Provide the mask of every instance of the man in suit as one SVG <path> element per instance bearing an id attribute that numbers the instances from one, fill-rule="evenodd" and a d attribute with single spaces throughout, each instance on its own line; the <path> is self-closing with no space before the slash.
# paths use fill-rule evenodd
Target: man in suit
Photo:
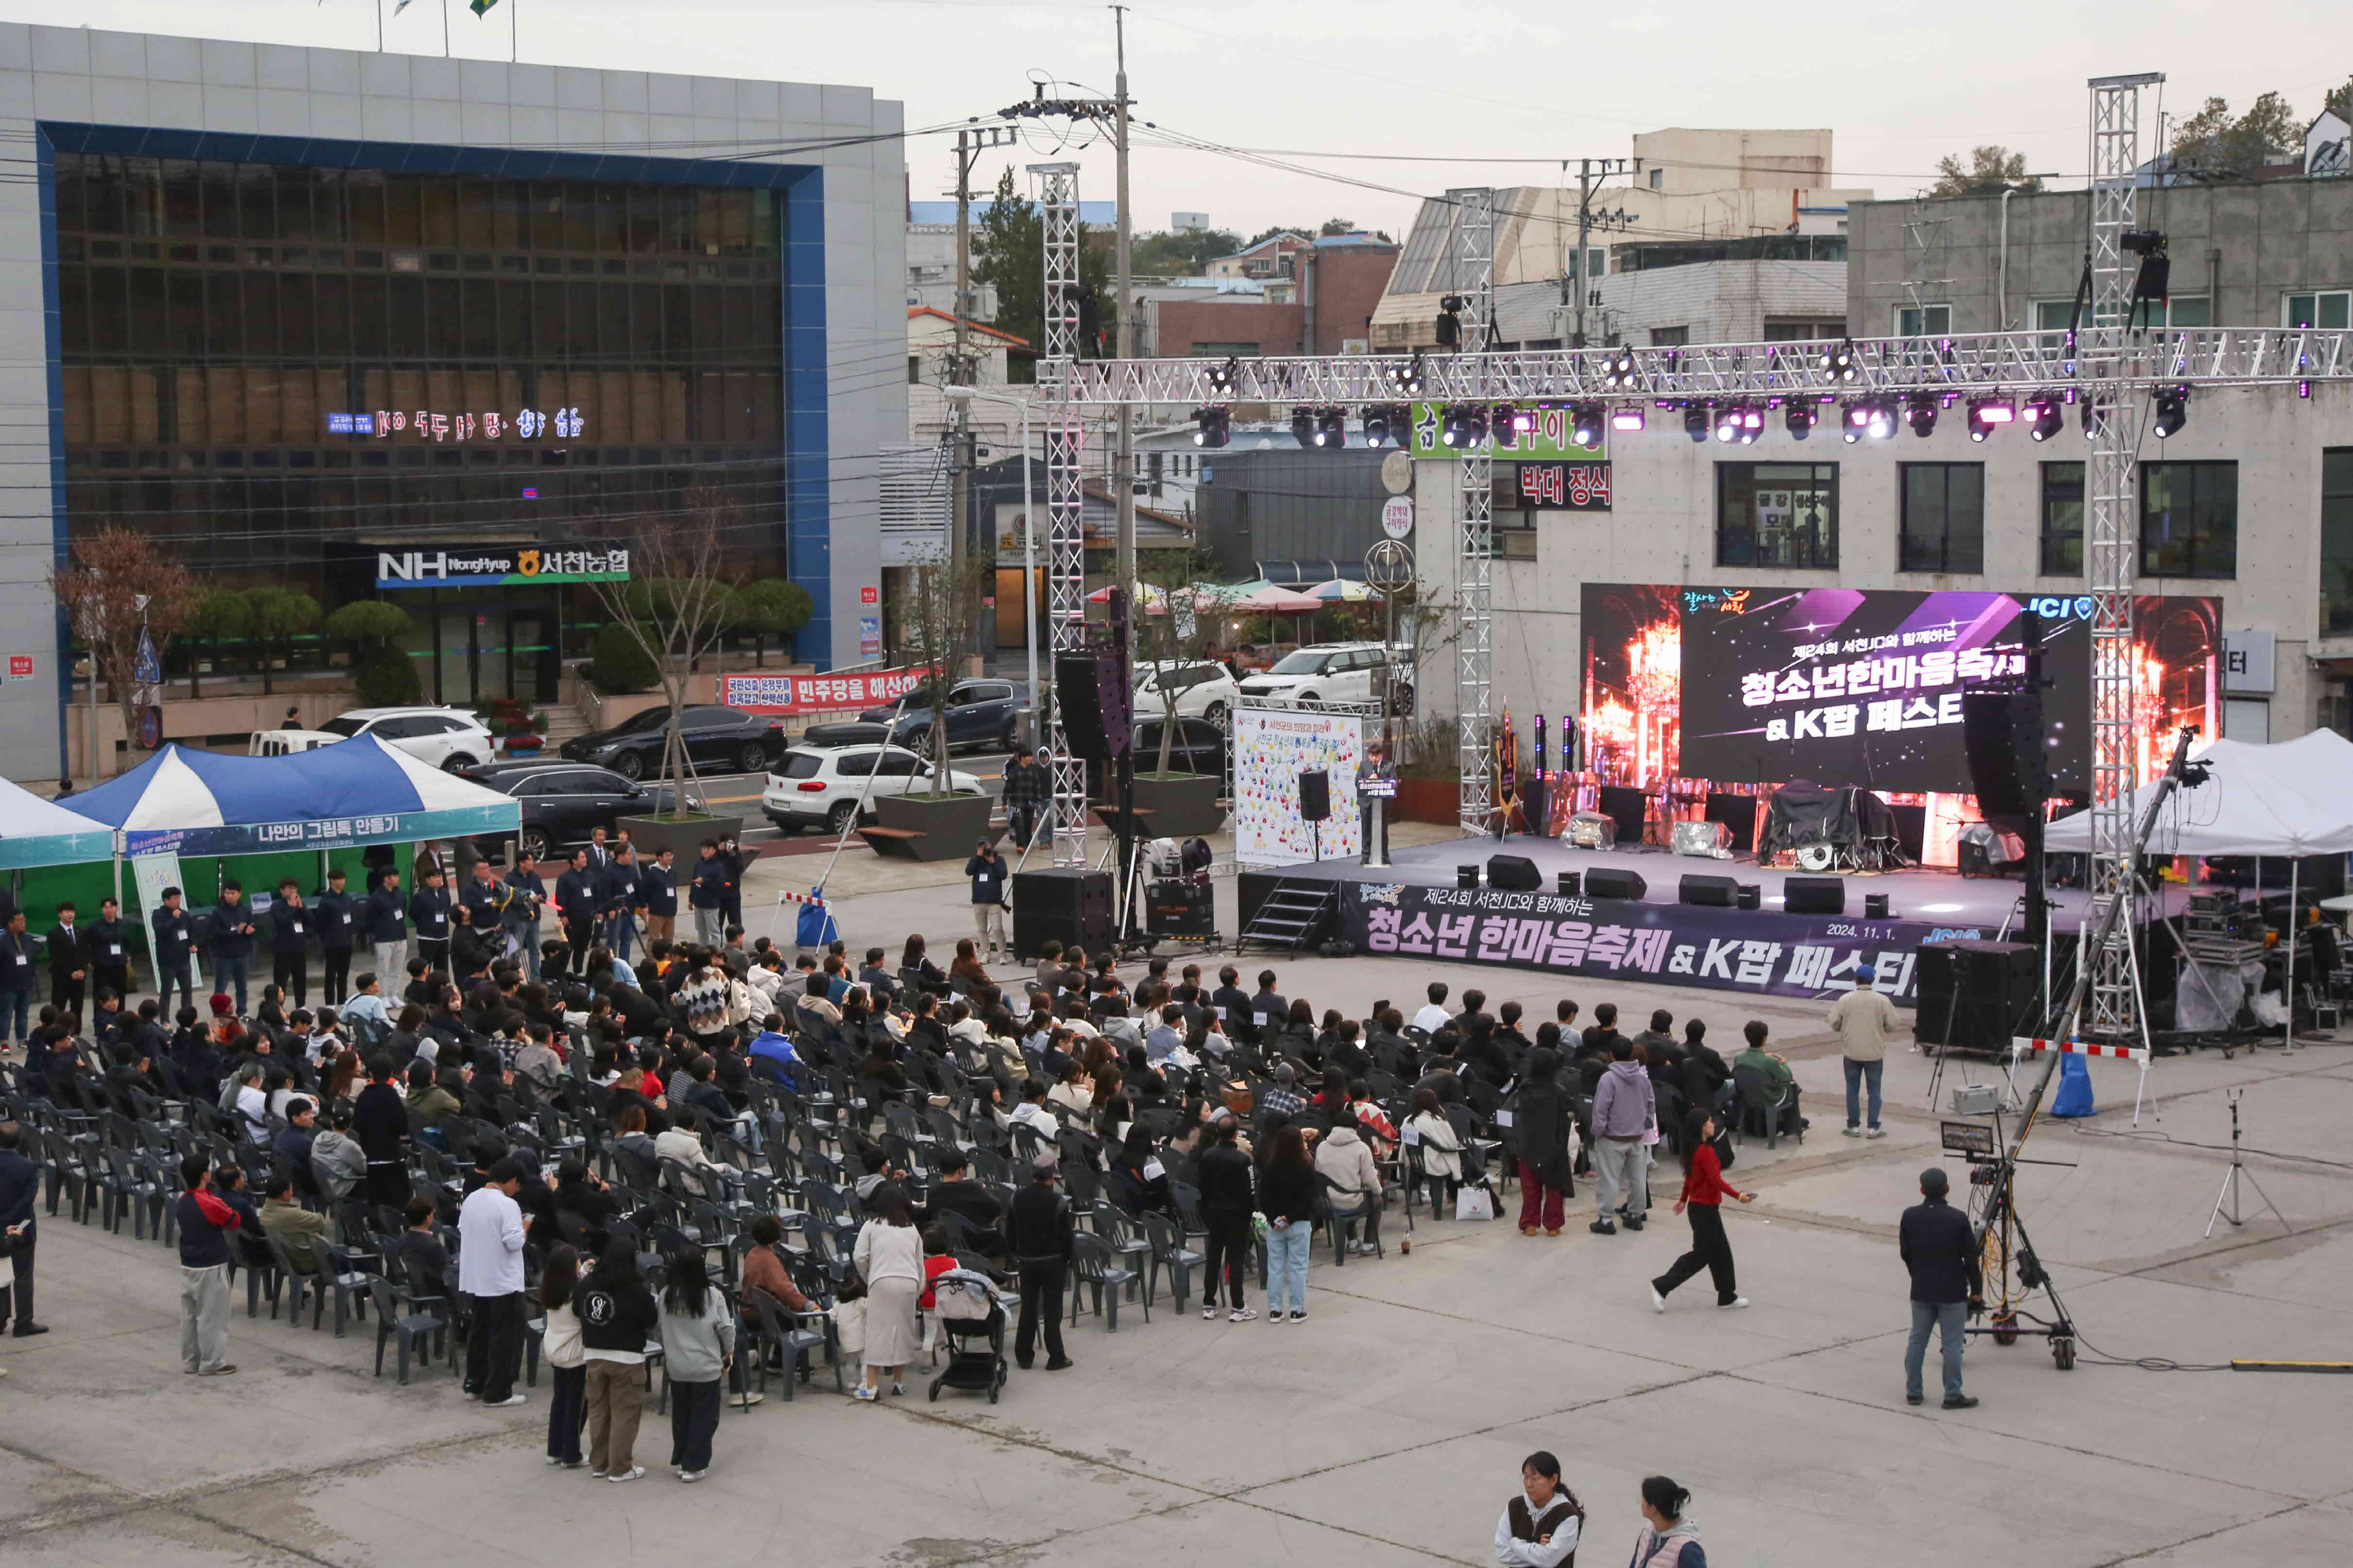
<path id="1" fill-rule="evenodd" d="M 86 1000 L 90 966 L 90 942 L 87 933 L 76 925 L 76 907 L 69 900 L 57 905 L 57 925 L 46 942 L 51 969 L 51 1003 L 61 1011 L 87 1016 Z"/>
<path id="2" fill-rule="evenodd" d="M 99 991 L 111 990 L 127 1002 L 132 994 L 130 944 L 127 923 L 120 918 L 120 905 L 111 896 L 101 900 L 100 918 L 90 929 L 90 953 L 91 976 Z"/>
<path id="3" fill-rule="evenodd" d="M 272 980 L 298 1008 L 307 1005 L 307 956 L 310 942 L 315 937 L 315 913 L 304 904 L 296 881 L 290 878 L 280 881 L 276 902 L 270 912 L 269 947 L 272 958 Z"/>
<path id="4" fill-rule="evenodd" d="M 602 872 L 603 896 L 603 940 L 621 963 L 628 963 L 638 909 L 643 906 L 642 876 L 633 846 L 624 839 L 615 849 L 612 863 Z"/>
<path id="5" fill-rule="evenodd" d="M 182 906 L 183 890 L 176 887 L 166 887 L 161 896 L 161 906 L 151 915 L 151 932 L 157 970 L 156 984 L 162 1016 L 168 1018 L 175 1016 L 173 999 L 174 987 L 180 992 L 180 1005 L 195 1006 L 191 976 L 195 944 L 193 919 Z"/>
<path id="6" fill-rule="evenodd" d="M 33 1277 L 37 1229 L 34 1204 L 40 1184 L 40 1168 L 22 1152 L 23 1129 L 15 1121 L 0 1121 L 0 1252 L 9 1258 L 12 1285 L 0 1288 L 0 1321 L 9 1320 L 13 1309 L 13 1335 L 26 1338 L 48 1331 L 34 1320 Z"/>

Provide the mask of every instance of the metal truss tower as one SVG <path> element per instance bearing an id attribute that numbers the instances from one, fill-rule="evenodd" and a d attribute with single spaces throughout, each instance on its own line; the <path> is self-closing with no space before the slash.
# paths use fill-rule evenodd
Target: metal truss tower
<path id="1" fill-rule="evenodd" d="M 1471 442 L 1459 460 L 1460 511 L 1457 576 L 1459 824 L 1466 837 L 1489 832 L 1497 808 L 1493 697 L 1493 460 L 1490 442 Z M 1493 316 L 1494 192 L 1484 187 L 1450 189 L 1445 197 L 1456 206 L 1453 277 L 1464 305 L 1459 315 L 1461 346 L 1469 363 L 1471 400 L 1486 402 L 1485 373 Z"/>
<path id="2" fill-rule="evenodd" d="M 2103 1038 L 2137 1036 L 2142 1024 L 2134 931 L 2134 792 L 2140 781 L 2135 595 L 2138 542 L 2137 462 L 2147 386 L 2133 380 L 2137 344 L 2128 324 L 2138 267 L 2124 243 L 2136 223 L 2140 89 L 2166 79 L 2151 72 L 2090 80 L 2090 320 L 2077 342 L 2091 440 L 2085 548 L 2087 580 L 2093 600 L 2092 909 L 2082 962 L 2088 983 L 2084 1013 L 2068 1023 L 2069 1031 Z"/>
<path id="3" fill-rule="evenodd" d="M 1076 372 L 1079 321 L 1079 166 L 1070 162 L 1030 165 L 1042 221 L 1044 351 L 1038 373 L 1045 409 L 1048 647 L 1056 653 L 1083 647 L 1086 639 L 1083 510 L 1083 427 Z M 1047 715 L 1046 746 L 1050 753 L 1054 821 L 1054 865 L 1084 868 L 1087 863 L 1086 771 L 1069 745 L 1057 684 Z"/>

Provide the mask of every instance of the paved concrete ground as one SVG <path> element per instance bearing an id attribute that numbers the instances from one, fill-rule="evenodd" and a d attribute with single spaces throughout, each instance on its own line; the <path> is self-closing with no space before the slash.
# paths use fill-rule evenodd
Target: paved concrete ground
<path id="1" fill-rule="evenodd" d="M 1511 1225 L 1419 1224 L 1411 1255 L 1313 1269 L 1310 1322 L 1293 1328 L 1126 1313 L 1115 1337 L 1090 1317 L 1073 1335 L 1073 1372 L 1015 1375 L 1000 1406 L 963 1395 L 860 1407 L 825 1390 L 723 1419 L 712 1479 L 690 1494 L 659 1470 L 620 1490 L 541 1466 L 545 1384 L 528 1407 L 496 1417 L 462 1401 L 445 1373 L 402 1387 L 369 1375 L 372 1340 L 233 1317 L 234 1379 L 195 1381 L 176 1372 L 175 1270 L 161 1247 L 45 1221 L 40 1285 L 47 1338 L 1 1341 L 0 1564 L 792 1563 L 1073 1568 L 1110 1562 L 1338 1564 L 1479 1563 L 1526 1451 L 1555 1450 L 1592 1514 L 1587 1561 L 1609 1565 L 1630 1548 L 1638 1479 L 1662 1470 L 1689 1486 L 1715 1564 L 2223 1564 L 2353 1561 L 2353 1466 L 2344 1379 L 2090 1365 L 2090 1357 L 2353 1359 L 2353 1184 L 2342 1131 L 2353 1115 L 2353 1054 L 2341 1045 L 2158 1063 L 2163 1120 L 2129 1128 L 2129 1067 L 2095 1064 L 2102 1116 L 2037 1131 L 2021 1189 L 2026 1217 L 2085 1339 L 2085 1364 L 2062 1374 L 2035 1342 L 1971 1346 L 1967 1380 L 1983 1407 L 1957 1415 L 1901 1403 L 1905 1285 L 1893 1226 L 1935 1143 L 1925 1058 L 1898 1050 L 1888 1068 L 1890 1138 L 1867 1143 L 1837 1136 L 1837 1064 L 1814 1007 L 1703 992 L 1576 986 L 1579 1001 L 1697 1012 L 1723 1041 L 1753 1012 L 1796 1058 L 1815 1126 L 1802 1145 L 1744 1144 L 1732 1177 L 1762 1195 L 1727 1221 L 1751 1310 L 1719 1313 L 1701 1283 L 1653 1315 L 1643 1285 L 1682 1248 L 1683 1225 L 1663 1213 L 1644 1235 L 1522 1239 Z M 960 918 L 961 889 L 917 866 L 839 888 L 847 934 L 862 945 Z M 1408 997 L 1442 970 L 1402 961 L 1277 963 L 1286 994 L 1357 1012 L 1375 996 Z M 2227 1088 L 2242 1085 L 2249 1146 L 2249 1167 L 2286 1214 L 2200 1238 L 2226 1166 Z M 1449 973 L 1547 1015 L 1561 984 L 1535 973 Z M 639 1457 L 659 1467 L 667 1437 L 649 1417 Z"/>

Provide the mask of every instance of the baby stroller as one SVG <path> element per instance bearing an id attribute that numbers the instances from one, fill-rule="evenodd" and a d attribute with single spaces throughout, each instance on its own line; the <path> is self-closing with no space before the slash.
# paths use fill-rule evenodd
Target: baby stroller
<path id="1" fill-rule="evenodd" d="M 949 1350 L 947 1363 L 929 1386 L 927 1400 L 936 1402 L 943 1387 L 986 1392 L 991 1404 L 997 1403 L 1008 1373 L 1004 1346 L 1007 1303 L 991 1279 L 974 1269 L 957 1268 L 943 1272 L 933 1282 L 936 1313 Z"/>

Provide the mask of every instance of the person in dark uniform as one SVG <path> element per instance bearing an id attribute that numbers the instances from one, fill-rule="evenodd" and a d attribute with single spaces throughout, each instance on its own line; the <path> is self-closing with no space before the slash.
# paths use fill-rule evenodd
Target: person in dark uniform
<path id="1" fill-rule="evenodd" d="M 317 934 L 315 912 L 304 904 L 295 879 L 286 878 L 279 886 L 277 900 L 270 913 L 269 946 L 272 957 L 272 980 L 298 1008 L 307 1005 L 308 946 Z"/>
<path id="2" fill-rule="evenodd" d="M 354 1099 L 351 1135 L 361 1146 L 366 1159 L 365 1199 L 368 1204 L 399 1209 L 408 1202 L 413 1189 L 405 1162 L 404 1144 L 410 1133 L 406 1099 L 394 1082 L 395 1068 L 390 1056 L 372 1056 L 367 1064 L 369 1081 Z"/>
<path id="3" fill-rule="evenodd" d="M 47 937 L 47 953 L 51 970 L 51 1003 L 60 1010 L 88 1016 L 85 1003 L 90 969 L 90 942 L 87 933 L 76 924 L 76 908 L 70 900 L 58 903 L 56 908 L 58 924 Z"/>
<path id="4" fill-rule="evenodd" d="M 570 950 L 568 963 L 574 972 L 585 973 L 587 952 L 595 946 L 594 936 L 599 900 L 598 878 L 591 869 L 591 851 L 584 847 L 572 852 L 569 868 L 557 878 L 554 897 L 565 939 Z"/>
<path id="5" fill-rule="evenodd" d="M 89 928 L 89 953 L 91 979 L 99 992 L 111 991 L 127 1002 L 131 994 L 130 938 L 127 924 L 120 917 L 120 905 L 111 896 L 101 900 L 99 920 Z"/>
<path id="6" fill-rule="evenodd" d="M 1074 1250 L 1072 1213 L 1070 1203 L 1056 1189 L 1056 1155 L 1050 1149 L 1037 1155 L 1032 1184 L 1012 1199 L 1008 1224 L 1008 1251 L 1018 1272 L 1021 1304 L 1016 1342 L 1016 1361 L 1026 1370 L 1032 1365 L 1041 1316 L 1050 1372 L 1072 1365 L 1063 1350 L 1060 1309 L 1068 1268 Z"/>
<path id="7" fill-rule="evenodd" d="M 161 906 L 151 916 L 153 948 L 157 970 L 156 985 L 163 1016 L 174 1016 L 173 994 L 176 985 L 182 1005 L 195 1007 L 191 973 L 195 945 L 193 920 L 182 906 L 183 891 L 177 887 L 166 887 L 161 896 Z"/>
<path id="8" fill-rule="evenodd" d="M 521 951 L 528 975 L 535 981 L 541 976 L 541 956 L 538 939 L 542 910 L 545 901 L 546 888 L 534 856 L 527 849 L 518 849 L 517 863 L 503 879 L 512 891 L 502 911 L 502 921 Z"/>
<path id="9" fill-rule="evenodd" d="M 418 954 L 426 961 L 428 970 L 448 973 L 451 901 L 438 867 L 427 869 L 423 879 L 424 885 L 409 899 L 407 914 L 417 932 Z"/>
<path id="10" fill-rule="evenodd" d="M 625 840 L 616 847 L 613 861 L 603 872 L 602 921 L 603 940 L 623 964 L 628 963 L 637 921 L 637 911 L 642 903 L 641 873 L 633 847 Z"/>
<path id="11" fill-rule="evenodd" d="M 346 873 L 339 867 L 328 872 L 326 890 L 318 895 L 311 905 L 322 957 L 322 1002 L 327 1005 L 340 1007 L 348 998 L 351 959 L 358 935 L 359 910 L 357 901 L 345 891 Z"/>
<path id="12" fill-rule="evenodd" d="M 729 927 L 740 927 L 743 923 L 742 889 L 744 874 L 755 857 L 745 851 L 736 838 L 732 836 L 721 843 L 719 857 L 728 868 L 728 879 L 722 894 L 721 919 L 723 932 Z"/>
<path id="13" fill-rule="evenodd" d="M 239 1017 L 247 1015 L 250 957 L 258 928 L 249 906 L 244 902 L 241 884 L 232 879 L 223 881 L 216 904 L 210 912 L 208 943 L 214 969 L 214 984 L 216 993 L 233 994 L 235 1010 Z"/>
<path id="14" fill-rule="evenodd" d="M 375 959 L 375 973 L 388 984 L 394 984 L 406 971 L 407 953 L 406 900 L 401 893 L 398 869 L 386 866 L 377 872 L 378 880 L 368 895 L 367 927 Z"/>
<path id="15" fill-rule="evenodd" d="M 36 984 L 33 939 L 26 930 L 24 911 L 17 910 L 9 912 L 5 924 L 0 926 L 0 1045 L 12 1040 L 19 1047 L 26 1047 Z"/>
<path id="16" fill-rule="evenodd" d="M 666 845 L 652 861 L 641 867 L 639 889 L 644 907 L 649 943 L 672 940 L 677 911 L 677 873 L 674 850 Z"/>
<path id="17" fill-rule="evenodd" d="M 696 916 L 696 942 L 706 947 L 715 948 L 722 944 L 724 927 L 723 910 L 733 877 L 731 861 L 723 853 L 718 840 L 706 838 L 701 843 L 690 893 L 690 903 Z"/>
<path id="18" fill-rule="evenodd" d="M 1384 744 L 1377 739 L 1369 742 L 1356 773 L 1360 821 L 1360 841 L 1366 864 L 1387 860 L 1388 814 L 1385 805 L 1380 813 L 1380 844 L 1375 845 L 1376 796 L 1365 792 L 1367 784 L 1393 785 L 1397 774 L 1388 760 Z"/>

